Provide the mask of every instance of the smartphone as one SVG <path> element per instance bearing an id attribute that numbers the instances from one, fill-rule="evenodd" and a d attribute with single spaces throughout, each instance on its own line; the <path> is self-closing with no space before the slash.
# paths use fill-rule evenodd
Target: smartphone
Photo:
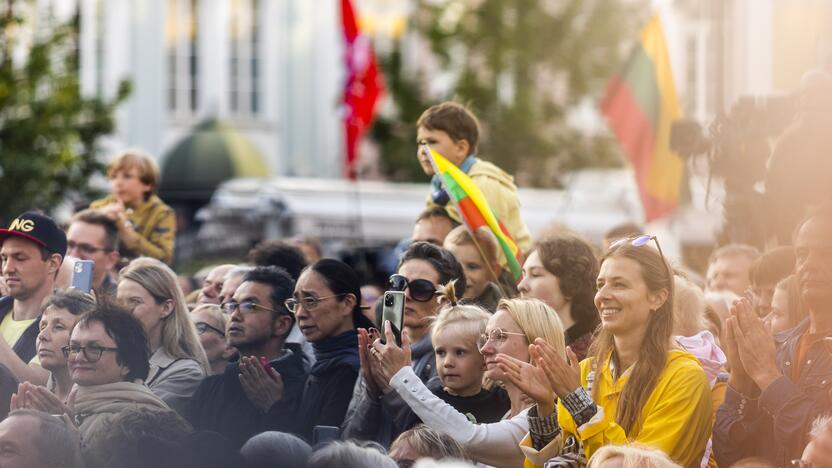
<path id="1" fill-rule="evenodd" d="M 381 321 L 382 340 L 384 341 L 384 325 L 386 321 L 390 321 L 397 345 L 401 345 L 401 331 L 403 327 L 405 297 L 405 293 L 401 291 L 386 291 L 383 296 L 382 314 Z"/>
<path id="2" fill-rule="evenodd" d="M 76 260 L 73 267 L 72 272 L 70 287 L 81 291 L 85 293 L 90 293 L 92 290 L 92 285 L 94 264 L 94 260 Z"/>
<path id="3" fill-rule="evenodd" d="M 336 441 L 340 439 L 340 428 L 335 426 L 330 426 L 316 425 L 313 429 L 313 446 L 317 446 L 325 444 L 332 441 Z"/>

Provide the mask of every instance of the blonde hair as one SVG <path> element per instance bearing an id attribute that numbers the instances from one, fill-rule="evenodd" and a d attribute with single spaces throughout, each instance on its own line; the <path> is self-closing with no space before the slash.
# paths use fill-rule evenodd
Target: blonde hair
<path id="1" fill-rule="evenodd" d="M 206 355 L 201 345 L 195 326 L 191 320 L 188 311 L 184 295 L 178 283 L 175 273 L 166 265 L 157 259 L 146 257 L 138 257 L 120 271 L 119 278 L 133 281 L 142 286 L 154 299 L 158 305 L 170 299 L 173 305 L 173 312 L 162 320 L 161 331 L 161 345 L 171 357 L 195 359 L 206 372 L 210 369 Z"/>
<path id="2" fill-rule="evenodd" d="M 133 168 L 137 168 L 139 180 L 143 183 L 149 185 L 152 189 L 147 193 L 152 193 L 158 185 L 160 178 L 160 169 L 155 159 L 148 153 L 140 149 L 126 149 L 114 157 L 107 165 L 107 176 L 111 178 L 119 171 L 128 171 Z"/>
<path id="3" fill-rule="evenodd" d="M 194 309 L 190 311 L 190 314 L 194 314 L 198 312 L 207 312 L 216 322 L 217 327 L 222 330 L 225 330 L 227 325 L 227 318 L 225 313 L 223 313 L 222 309 L 219 305 L 215 304 L 199 304 Z"/>
<path id="4" fill-rule="evenodd" d="M 705 312 L 706 304 L 703 291 L 688 279 L 677 274 L 674 279 L 675 295 L 675 299 L 673 303 L 673 335 L 692 336 L 707 328 L 705 321 Z"/>
<path id="5" fill-rule="evenodd" d="M 613 459 L 621 456 L 623 468 L 680 468 L 682 467 L 674 462 L 663 452 L 651 447 L 636 445 L 606 445 L 597 450 L 590 459 L 587 468 L 594 468 L 599 467 L 605 462 Z"/>
<path id="6" fill-rule="evenodd" d="M 561 355 L 566 359 L 564 329 L 558 314 L 549 306 L 538 299 L 524 298 L 516 298 L 512 299 L 502 299 L 498 304 L 496 311 L 505 310 L 523 332 L 531 345 L 537 338 L 541 338 L 556 350 Z"/>

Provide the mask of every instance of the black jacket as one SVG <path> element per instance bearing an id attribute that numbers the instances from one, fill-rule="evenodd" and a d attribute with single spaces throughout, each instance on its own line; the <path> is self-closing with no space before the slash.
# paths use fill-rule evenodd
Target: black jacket
<path id="1" fill-rule="evenodd" d="M 284 386 L 283 398 L 264 414 L 249 401 L 239 381 L 239 363 L 230 363 L 223 374 L 206 377 L 197 389 L 185 410 L 185 416 L 195 429 L 215 431 L 229 438 L 239 447 L 254 435 L 267 430 L 290 432 L 297 423 L 298 411 L 307 374 L 307 369 L 299 344 L 286 344 L 284 355 L 271 362 L 271 366 L 281 375 Z"/>
<path id="2" fill-rule="evenodd" d="M 317 376 L 312 374 L 308 376 L 299 412 L 297 434 L 311 442 L 313 429 L 317 425 L 341 427 L 348 407 L 351 400 L 354 387 L 359 371 L 348 365 L 341 365 L 334 368 Z"/>

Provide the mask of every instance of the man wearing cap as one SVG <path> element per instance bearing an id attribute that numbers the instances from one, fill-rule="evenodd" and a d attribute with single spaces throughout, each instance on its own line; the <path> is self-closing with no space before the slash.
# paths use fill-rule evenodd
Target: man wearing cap
<path id="1" fill-rule="evenodd" d="M 10 294 L 0 299 L 0 355 L 0 363 L 9 368 L 20 381 L 29 381 L 36 384 L 44 384 L 49 373 L 36 364 L 36 339 L 39 329 L 39 319 L 43 302 L 53 291 L 54 282 L 67 248 L 66 235 L 49 216 L 33 212 L 26 212 L 14 219 L 7 229 L 0 229 L 0 258 L 2 262 L 2 274 Z"/>

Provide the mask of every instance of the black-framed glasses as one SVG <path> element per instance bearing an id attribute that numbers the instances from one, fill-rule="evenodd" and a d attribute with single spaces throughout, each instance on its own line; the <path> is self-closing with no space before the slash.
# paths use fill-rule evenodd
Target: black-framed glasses
<path id="1" fill-rule="evenodd" d="M 673 278 L 673 274 L 670 269 L 669 265 L 664 255 L 661 247 L 656 236 L 652 235 L 639 235 L 641 236 L 636 236 L 620 239 L 609 245 L 609 250 L 611 250 L 627 243 L 637 247 L 642 246 L 650 242 L 651 240 L 654 241 L 661 259 L 664 265 L 669 278 Z"/>
<path id="2" fill-rule="evenodd" d="M 67 252 L 77 248 L 82 254 L 88 255 L 92 255 L 100 251 L 109 252 L 113 251 L 113 249 L 105 248 L 99 248 L 87 243 L 77 243 L 73 241 L 67 241 Z"/>
<path id="3" fill-rule="evenodd" d="M 279 311 L 263 306 L 252 301 L 237 302 L 235 301 L 231 301 L 221 304 L 222 310 L 229 314 L 233 314 L 238 308 L 242 314 L 247 314 L 255 312 L 258 309 L 278 313 Z"/>
<path id="4" fill-rule="evenodd" d="M 404 291 L 409 288 L 410 290 L 410 297 L 414 300 L 420 302 L 429 302 L 436 294 L 436 285 L 429 280 L 423 279 L 408 280 L 408 278 L 399 274 L 394 274 L 389 277 L 387 287 L 387 291 Z"/>
<path id="5" fill-rule="evenodd" d="M 93 344 L 85 346 L 83 346 L 76 344 L 71 344 L 61 348 L 61 349 L 66 360 L 82 352 L 86 360 L 92 363 L 99 361 L 103 353 L 107 351 L 113 352 L 117 352 L 119 348 L 111 347 L 105 347 Z"/>
<path id="6" fill-rule="evenodd" d="M 209 330 L 211 330 L 223 337 L 226 336 L 224 331 L 205 322 L 196 322 L 195 327 L 199 335 L 203 334 Z"/>
<path id="7" fill-rule="evenodd" d="M 299 299 L 295 297 L 287 299 L 284 303 L 285 307 L 292 313 L 296 313 L 299 305 L 308 311 L 314 310 L 322 300 L 344 296 L 348 293 L 340 293 L 327 296 L 316 297 L 312 296 L 307 296 Z"/>
<path id="8" fill-rule="evenodd" d="M 478 337 L 477 344 L 477 349 L 481 350 L 490 342 L 494 342 L 498 344 L 502 344 L 512 335 L 525 337 L 525 333 L 510 332 L 497 328 L 482 334 Z"/>

